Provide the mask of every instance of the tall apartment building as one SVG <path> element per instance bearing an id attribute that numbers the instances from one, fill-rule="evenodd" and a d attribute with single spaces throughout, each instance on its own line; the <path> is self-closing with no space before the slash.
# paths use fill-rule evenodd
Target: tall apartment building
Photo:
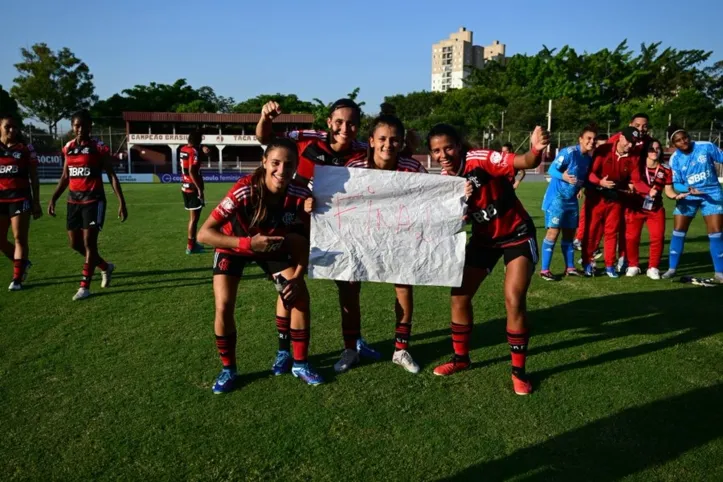
<path id="1" fill-rule="evenodd" d="M 451 34 L 449 38 L 434 44 L 432 48 L 432 91 L 445 91 L 451 88 L 461 88 L 464 84 L 463 80 L 469 75 L 469 66 L 482 68 L 485 62 L 491 60 L 503 60 L 505 56 L 505 50 L 506 46 L 495 40 L 492 45 L 486 47 L 473 45 L 473 32 L 462 27 L 456 32 Z"/>

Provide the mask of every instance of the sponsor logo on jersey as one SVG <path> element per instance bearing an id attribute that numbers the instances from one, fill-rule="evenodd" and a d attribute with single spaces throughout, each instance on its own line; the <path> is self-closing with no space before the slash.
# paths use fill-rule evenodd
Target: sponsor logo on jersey
<path id="1" fill-rule="evenodd" d="M 687 178 L 688 184 L 694 184 L 700 181 L 707 179 L 708 175 L 708 171 L 704 171 L 699 173 L 698 173 L 691 176 Z"/>
<path id="2" fill-rule="evenodd" d="M 69 175 L 72 177 L 87 177 L 91 175 L 91 171 L 90 167 L 69 167 Z"/>
<path id="3" fill-rule="evenodd" d="M 0 174 L 17 174 L 19 171 L 19 167 L 16 165 L 0 165 Z"/>

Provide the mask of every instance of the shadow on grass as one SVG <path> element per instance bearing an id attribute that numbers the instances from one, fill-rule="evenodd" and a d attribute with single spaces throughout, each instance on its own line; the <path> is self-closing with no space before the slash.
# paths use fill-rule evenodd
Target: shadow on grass
<path id="1" fill-rule="evenodd" d="M 692 342 L 723 331 L 723 325 L 715 321 L 723 307 L 721 287 L 706 288 L 681 286 L 680 288 L 663 291 L 625 293 L 595 298 L 581 299 L 544 309 L 532 310 L 528 313 L 532 335 L 529 354 L 528 367 L 534 380 L 540 381 L 556 373 L 603 364 L 608 362 L 642 355 L 681 344 Z M 614 350 L 598 356 L 535 373 L 534 368 L 534 355 L 577 347 L 602 340 L 619 339 L 634 335 L 672 335 L 659 341 Z M 412 339 L 411 352 L 418 363 L 424 367 L 452 353 L 448 328 L 425 333 Z M 497 319 L 475 325 L 471 342 L 471 350 L 505 343 L 505 319 Z M 535 347 L 535 336 L 565 331 L 575 331 L 574 338 L 538 348 Z M 508 360 L 508 356 L 482 360 L 473 360 L 473 369 Z M 443 339 L 427 343 L 414 343 L 420 339 L 440 336 L 446 335 Z M 579 280 L 584 283 L 591 280 Z"/>
<path id="2" fill-rule="evenodd" d="M 706 444 L 723 436 L 723 416 L 719 408 L 723 395 L 723 384 L 694 390 L 677 396 L 632 408 L 554 437 L 546 441 L 517 451 L 500 459 L 482 462 L 444 480 L 507 480 L 518 477 L 527 481 L 556 480 L 579 480 L 592 481 L 617 480 L 674 459 L 688 451 Z"/>
<path id="3" fill-rule="evenodd" d="M 117 279 L 133 277 L 158 276 L 170 275 L 171 274 L 194 273 L 206 272 L 210 274 L 212 271 L 210 265 L 207 267 L 185 268 L 170 270 L 147 270 L 127 271 L 122 268 L 118 268 L 118 272 L 113 274 L 113 278 Z M 56 281 L 79 280 L 80 276 L 80 269 L 77 273 L 72 275 L 52 277 L 36 278 L 48 283 L 41 286 L 52 285 L 51 281 Z M 95 274 L 99 274 L 97 268 Z M 31 277 L 33 273 L 31 270 L 30 273 Z"/>

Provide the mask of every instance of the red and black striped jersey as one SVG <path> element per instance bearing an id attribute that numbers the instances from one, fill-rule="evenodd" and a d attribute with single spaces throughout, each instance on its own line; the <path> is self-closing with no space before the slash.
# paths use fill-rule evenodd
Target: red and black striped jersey
<path id="1" fill-rule="evenodd" d="M 296 142 L 299 160 L 296 175 L 296 179 L 301 183 L 311 185 L 313 178 L 315 165 L 345 166 L 349 161 L 366 158 L 367 153 L 367 145 L 357 141 L 353 141 L 350 149 L 344 152 L 336 152 L 330 148 L 328 132 L 312 130 L 290 131 L 286 136 Z"/>
<path id="2" fill-rule="evenodd" d="M 30 181 L 30 169 L 31 165 L 37 165 L 37 158 L 31 146 L 26 145 L 22 143 L 18 143 L 8 146 L 0 143 L 0 202 L 16 202 L 30 200 L 32 196 Z"/>
<path id="3" fill-rule="evenodd" d="M 242 244 L 239 248 L 231 250 L 223 249 L 217 250 L 225 253 L 261 258 L 279 256 L 272 253 L 258 253 L 251 250 L 251 238 L 257 234 L 272 236 L 284 236 L 290 233 L 297 233 L 308 237 L 310 217 L 304 210 L 304 202 L 311 194 L 308 188 L 297 183 L 293 183 L 289 185 L 283 198 L 276 204 L 267 206 L 266 216 L 259 222 L 251 226 L 258 203 L 257 189 L 252 183 L 252 176 L 249 175 L 237 181 L 217 207 L 210 213 L 216 221 L 224 223 L 221 229 L 224 234 L 243 238 Z"/>
<path id="4" fill-rule="evenodd" d="M 196 193 L 196 188 L 190 175 L 190 170 L 192 166 L 199 166 L 201 162 L 198 151 L 195 147 L 187 145 L 180 148 L 179 159 L 181 171 L 182 181 L 181 188 L 182 192 L 191 193 Z"/>
<path id="5" fill-rule="evenodd" d="M 505 154 L 487 149 L 475 149 L 467 152 L 456 175 L 467 179 L 473 186 L 473 193 L 468 202 L 468 216 L 473 224 L 472 232 L 474 241 L 478 246 L 500 248 L 518 244 L 530 238 L 534 232 L 534 225 L 530 217 L 517 197 L 511 181 L 514 177 L 514 153 Z M 442 174 L 447 174 L 443 169 Z"/>
<path id="6" fill-rule="evenodd" d="M 663 193 L 666 185 L 673 185 L 673 179 L 672 169 L 666 165 L 660 164 L 655 168 L 648 167 L 647 164 L 642 164 L 638 169 L 634 169 L 631 175 L 631 181 L 634 185 L 634 189 L 639 198 L 636 200 L 631 200 L 631 208 L 636 209 L 642 208 L 643 202 L 653 187 L 657 192 L 652 209 L 657 210 L 663 206 Z"/>
<path id="7" fill-rule="evenodd" d="M 72 140 L 65 145 L 62 150 L 68 170 L 69 178 L 69 203 L 78 204 L 86 204 L 105 199 L 102 176 L 105 158 L 110 155 L 110 150 L 103 142 L 94 138 L 84 141 Z"/>
<path id="8" fill-rule="evenodd" d="M 416 160 L 412 158 L 399 157 L 395 171 L 404 172 L 410 172 L 427 173 L 427 170 Z M 375 168 L 373 161 L 365 157 L 361 159 L 353 159 L 346 164 L 346 167 L 355 168 Z"/>

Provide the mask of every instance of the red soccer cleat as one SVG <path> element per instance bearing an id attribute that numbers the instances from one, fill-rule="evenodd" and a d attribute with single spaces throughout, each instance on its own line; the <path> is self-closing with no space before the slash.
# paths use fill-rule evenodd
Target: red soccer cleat
<path id="1" fill-rule="evenodd" d="M 529 380 L 525 379 L 521 379 L 514 375 L 512 375 L 512 379 L 514 392 L 518 395 L 527 395 L 532 393 L 532 385 Z"/>
<path id="2" fill-rule="evenodd" d="M 435 368 L 433 373 L 438 376 L 448 376 L 453 374 L 467 369 L 470 367 L 471 363 L 469 359 L 465 360 L 461 360 L 454 357 L 453 356 L 452 360 L 439 366 Z"/>

